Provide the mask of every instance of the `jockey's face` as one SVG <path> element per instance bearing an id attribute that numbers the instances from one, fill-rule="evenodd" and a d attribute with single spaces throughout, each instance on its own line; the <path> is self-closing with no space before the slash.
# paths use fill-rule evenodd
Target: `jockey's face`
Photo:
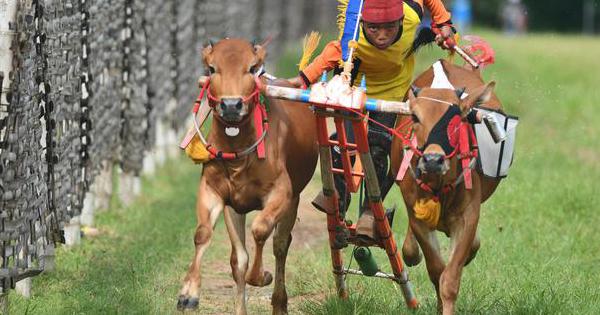
<path id="1" fill-rule="evenodd" d="M 400 30 L 401 20 L 397 20 L 399 21 L 384 23 L 376 23 L 364 22 L 363 25 L 367 39 L 372 44 L 377 48 L 382 50 L 387 48 L 392 45 L 398 36 Z"/>

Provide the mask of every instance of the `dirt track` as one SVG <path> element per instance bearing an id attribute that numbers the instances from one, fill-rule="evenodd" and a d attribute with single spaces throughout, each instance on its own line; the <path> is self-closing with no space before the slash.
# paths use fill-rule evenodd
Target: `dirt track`
<path id="1" fill-rule="evenodd" d="M 231 314 L 233 310 L 233 303 L 234 283 L 231 277 L 231 271 L 229 265 L 229 258 L 225 261 L 213 261 L 206 264 L 203 273 L 201 296 L 201 305 L 200 314 Z M 326 218 L 324 214 L 314 209 L 310 202 L 321 188 L 311 183 L 302 194 L 298 212 L 298 218 L 293 231 L 293 239 L 289 255 L 292 256 L 300 252 L 308 250 L 314 246 L 327 241 L 326 226 Z M 248 303 L 248 310 L 250 314 L 265 313 L 271 313 L 270 299 L 273 288 L 272 284 L 261 289 L 247 285 Z M 274 273 L 274 259 L 272 254 L 272 239 L 270 238 L 265 247 L 264 254 L 266 270 Z M 255 214 L 247 218 L 246 240 L 248 252 L 251 258 L 254 251 L 254 244 L 249 229 Z M 291 313 L 296 313 L 295 306 L 302 298 L 289 298 L 289 309 Z M 228 257 L 230 252 L 223 256 Z M 217 231 L 220 233 L 225 231 Z"/>

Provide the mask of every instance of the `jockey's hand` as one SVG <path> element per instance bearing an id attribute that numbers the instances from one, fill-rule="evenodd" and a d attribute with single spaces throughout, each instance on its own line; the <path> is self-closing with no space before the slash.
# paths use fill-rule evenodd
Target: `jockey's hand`
<path id="1" fill-rule="evenodd" d="M 443 49 L 452 49 L 453 46 L 456 45 L 454 38 L 455 33 L 451 25 L 444 25 L 439 28 L 436 29 L 436 43 Z"/>
<path id="2" fill-rule="evenodd" d="M 299 76 L 292 78 L 287 80 L 293 87 L 298 88 L 304 88 L 304 84 L 305 84 L 303 79 Z"/>

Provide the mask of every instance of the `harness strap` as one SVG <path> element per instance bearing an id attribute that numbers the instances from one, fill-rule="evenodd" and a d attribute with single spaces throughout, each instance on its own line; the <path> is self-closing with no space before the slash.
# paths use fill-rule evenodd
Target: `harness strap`
<path id="1" fill-rule="evenodd" d="M 476 156 L 470 159 L 467 168 L 463 169 L 463 171 L 456 179 L 453 183 L 444 185 L 440 190 L 436 191 L 429 185 L 419 179 L 414 170 L 411 163 L 408 168 L 410 171 L 411 176 L 415 181 L 419 187 L 423 190 L 432 194 L 435 201 L 439 201 L 442 195 L 447 193 L 454 189 L 458 186 L 464 181 L 467 170 L 470 171 L 475 167 L 476 163 Z"/>
<path id="2" fill-rule="evenodd" d="M 220 99 L 215 98 L 210 92 L 210 80 L 206 80 L 194 105 L 192 112 L 195 130 L 199 137 L 202 143 L 206 148 L 210 155 L 210 159 L 229 160 L 233 160 L 241 158 L 248 155 L 256 150 L 259 159 L 266 159 L 265 139 L 269 126 L 266 109 L 260 100 L 260 79 L 255 77 L 256 86 L 254 91 L 242 100 L 243 104 L 253 99 L 255 106 L 252 113 L 255 126 L 255 130 L 257 141 L 247 148 L 239 152 L 230 153 L 219 150 L 210 144 L 205 138 L 199 128 L 196 117 L 201 105 L 201 101 L 206 93 L 209 105 L 212 108 L 217 105 L 209 101 L 220 102 Z"/>
<path id="3" fill-rule="evenodd" d="M 411 166 L 411 162 L 415 154 L 413 150 L 412 149 L 411 151 L 409 147 L 405 147 L 404 150 L 403 159 L 399 170 L 396 179 L 398 181 L 402 181 L 407 171 Z M 411 141 L 411 145 L 415 147 L 417 146 L 417 142 L 416 137 L 412 137 Z"/>
<path id="4" fill-rule="evenodd" d="M 266 129 L 268 129 L 268 122 L 267 118 L 266 111 L 263 105 L 257 99 L 257 104 L 254 111 L 254 117 L 255 133 L 258 140 L 256 147 L 257 153 L 259 159 L 265 159 L 266 157 L 265 141 L 263 141 L 266 134 Z"/>
<path id="5" fill-rule="evenodd" d="M 470 162 L 469 159 L 469 155 L 473 155 L 475 159 L 477 156 L 477 149 L 474 149 L 473 153 L 471 153 L 470 148 L 470 143 L 469 141 L 473 132 L 469 125 L 463 123 L 460 128 L 459 133 L 460 140 L 458 145 L 460 150 L 461 158 L 461 162 L 463 170 L 465 187 L 469 190 L 472 189 L 472 174 L 471 169 L 469 166 Z M 476 147 L 476 142 L 472 144 Z"/>
<path id="6" fill-rule="evenodd" d="M 419 96 L 416 98 L 421 99 L 423 99 L 431 101 L 434 101 L 439 103 L 446 104 L 452 106 L 457 105 L 451 102 L 448 102 L 441 100 L 433 98 L 423 96 Z"/>

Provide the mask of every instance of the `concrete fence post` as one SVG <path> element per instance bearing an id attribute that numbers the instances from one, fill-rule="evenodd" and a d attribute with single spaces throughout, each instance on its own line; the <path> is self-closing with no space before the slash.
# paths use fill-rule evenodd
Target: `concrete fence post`
<path id="1" fill-rule="evenodd" d="M 26 298 L 30 298 L 31 296 L 32 280 L 31 278 L 27 278 L 16 282 L 15 287 L 16 292 L 22 296 Z M 19 256 L 20 260 L 27 259 L 23 250 L 19 251 Z"/>
<path id="2" fill-rule="evenodd" d="M 81 229 L 80 216 L 75 216 L 68 222 L 70 223 L 65 223 L 64 228 L 65 245 L 68 247 L 72 247 L 81 244 Z"/>
<path id="3" fill-rule="evenodd" d="M 90 186 L 90 190 L 86 193 L 84 198 L 83 205 L 81 213 L 81 224 L 85 226 L 89 226 L 90 227 L 94 225 L 94 219 L 96 207 L 95 206 L 96 199 L 95 194 L 97 184 L 97 180 L 95 183 Z"/>
<path id="4" fill-rule="evenodd" d="M 131 205 L 134 201 L 136 196 L 134 187 L 135 183 L 135 177 L 134 173 L 130 171 L 125 171 L 119 168 L 119 183 L 118 188 L 119 186 L 118 196 L 120 201 L 123 206 L 127 207 Z"/>
<path id="5" fill-rule="evenodd" d="M 148 176 L 152 176 L 155 174 L 156 170 L 156 149 L 152 148 L 145 153 L 145 156 L 143 160 L 143 165 L 142 174 Z"/>
<path id="6" fill-rule="evenodd" d="M 101 170 L 96 179 L 94 183 L 94 190 L 92 191 L 94 196 L 94 210 L 108 210 L 110 207 L 110 202 L 112 197 L 113 189 L 113 163 L 110 161 L 104 161 Z"/>
<path id="7" fill-rule="evenodd" d="M 163 119 L 159 119 L 156 124 L 156 139 L 155 156 L 155 160 L 156 166 L 160 167 L 165 164 L 167 157 L 166 146 L 167 148 L 167 123 Z"/>

